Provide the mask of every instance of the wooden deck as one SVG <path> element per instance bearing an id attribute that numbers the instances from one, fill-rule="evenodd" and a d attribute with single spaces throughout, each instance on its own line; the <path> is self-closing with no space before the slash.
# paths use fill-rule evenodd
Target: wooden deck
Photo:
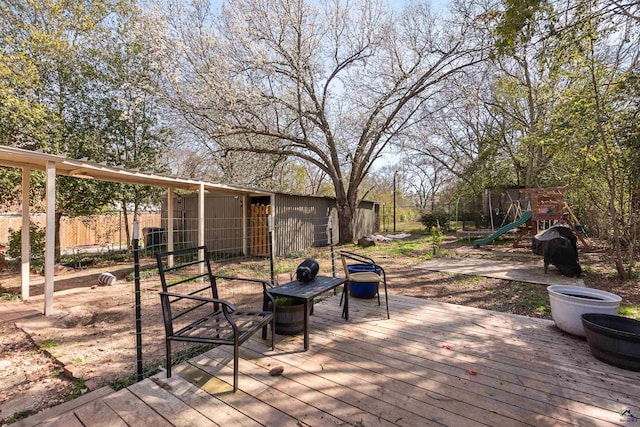
<path id="1" fill-rule="evenodd" d="M 562 333 L 548 321 L 406 297 L 390 296 L 391 320 L 384 319 L 384 313 L 373 300 L 351 300 L 351 320 L 347 322 L 340 318 L 339 295 L 316 305 L 312 323 L 309 352 L 303 352 L 301 337 L 281 337 L 273 353 L 259 339 L 243 345 L 240 364 L 239 391 L 231 394 L 232 372 L 230 348 L 220 347 L 175 368 L 173 377 L 166 380 L 161 374 L 63 413 L 59 411 L 23 420 L 22 425 L 107 426 L 260 426 L 340 425 L 371 426 L 479 425 L 510 426 L 621 425 L 621 411 L 631 409 L 633 415 L 640 416 L 640 374 L 606 365 L 592 357 L 585 341 Z M 279 365 L 285 369 L 281 376 L 269 376 L 269 370 Z"/>

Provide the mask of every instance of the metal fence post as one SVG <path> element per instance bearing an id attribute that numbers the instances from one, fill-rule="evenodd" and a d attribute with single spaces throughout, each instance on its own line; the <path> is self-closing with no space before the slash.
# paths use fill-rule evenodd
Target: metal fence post
<path id="1" fill-rule="evenodd" d="M 335 278 L 336 277 L 335 260 L 334 248 L 332 238 L 333 235 L 332 222 L 330 215 L 328 218 L 328 228 L 329 232 L 328 241 L 330 247 L 331 255 L 332 276 Z M 336 290 L 334 288 L 334 294 Z"/>
<path id="2" fill-rule="evenodd" d="M 272 215 L 268 215 L 268 233 L 270 256 L 270 269 L 271 281 L 272 285 L 275 285 L 274 259 L 273 240 L 273 219 Z"/>
<path id="3" fill-rule="evenodd" d="M 135 316 L 136 338 L 136 348 L 137 370 L 137 380 L 141 381 L 143 378 L 142 340 L 141 308 L 140 279 L 140 270 L 138 236 L 138 221 L 133 221 L 133 242 L 134 268 L 135 296 Z"/>

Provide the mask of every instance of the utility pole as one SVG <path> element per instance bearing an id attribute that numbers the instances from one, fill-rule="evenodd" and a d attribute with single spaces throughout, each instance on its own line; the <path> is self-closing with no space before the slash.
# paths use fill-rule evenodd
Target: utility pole
<path id="1" fill-rule="evenodd" d="M 396 232 L 396 197 L 397 189 L 396 191 L 397 183 L 397 176 L 398 170 L 394 171 L 393 182 L 393 229 L 394 235 Z"/>

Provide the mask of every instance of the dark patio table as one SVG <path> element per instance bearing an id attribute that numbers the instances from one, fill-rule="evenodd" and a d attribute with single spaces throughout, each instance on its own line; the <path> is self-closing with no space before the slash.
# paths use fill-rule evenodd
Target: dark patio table
<path id="1" fill-rule="evenodd" d="M 267 290 L 274 297 L 278 296 L 298 298 L 304 301 L 304 351 L 308 350 L 309 344 L 309 332 L 308 328 L 309 320 L 309 302 L 319 295 L 329 290 L 334 289 L 345 283 L 344 295 L 345 293 L 345 301 L 342 316 L 348 321 L 348 309 L 349 305 L 348 290 L 348 284 L 346 278 L 338 278 L 327 276 L 316 276 L 313 280 L 307 283 L 302 283 L 296 280 Z"/>

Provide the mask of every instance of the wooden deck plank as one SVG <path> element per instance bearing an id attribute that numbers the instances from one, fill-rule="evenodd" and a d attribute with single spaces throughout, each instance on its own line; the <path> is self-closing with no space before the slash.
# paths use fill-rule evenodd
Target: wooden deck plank
<path id="1" fill-rule="evenodd" d="M 378 334 L 376 341 L 386 341 L 391 343 L 392 348 L 383 351 L 383 356 L 389 356 L 391 361 L 398 352 L 398 348 L 402 348 L 405 352 L 401 361 L 409 361 L 419 366 L 427 363 L 431 368 L 444 375 L 439 376 L 440 381 L 446 381 L 457 377 L 462 381 L 469 381 L 458 373 L 468 369 L 474 369 L 482 372 L 482 376 L 473 379 L 471 385 L 475 382 L 483 382 L 487 385 L 492 386 L 494 390 L 483 390 L 483 394 L 490 394 L 495 393 L 495 389 L 500 390 L 505 384 L 512 388 L 504 395 L 503 399 L 510 399 L 516 405 L 520 398 L 513 396 L 514 386 L 521 396 L 526 396 L 531 400 L 531 393 L 535 395 L 536 391 L 518 384 L 518 378 L 513 378 L 514 383 L 510 385 L 505 378 L 500 378 L 500 372 L 487 372 L 479 368 L 480 359 L 472 360 L 473 364 L 469 363 L 459 365 L 455 363 L 456 352 L 450 351 L 435 347 L 427 352 L 417 344 L 413 347 L 402 340 L 389 335 Z M 353 350 L 361 343 L 353 344 L 359 340 L 369 340 L 362 338 L 362 324 L 358 324 L 357 332 L 349 333 L 350 328 L 334 328 L 345 339 L 354 342 L 343 347 Z M 595 415 L 599 415 L 607 420 L 612 419 L 612 413 L 607 411 L 601 411 L 588 405 L 583 408 L 589 418 Z M 328 326 L 333 326 L 333 317 L 328 315 L 327 319 L 322 319 L 323 314 L 313 319 L 319 323 L 326 322 Z M 550 399 L 547 390 L 538 391 L 538 401 L 545 403 Z M 376 346 L 364 343 L 361 350 L 364 355 L 375 351 Z M 566 409 L 581 406 L 567 399 Z M 487 382 L 487 375 L 498 375 L 494 380 Z M 532 409 L 546 413 L 540 408 L 535 408 L 535 403 Z M 565 396 L 560 396 L 558 400 L 564 401 Z M 611 402 L 617 408 L 619 403 Z M 530 401 L 526 401 L 526 405 L 532 405 Z M 433 353 L 441 353 L 434 357 Z M 571 415 L 568 420 L 572 419 Z"/>
<path id="2" fill-rule="evenodd" d="M 387 365 L 387 359 L 383 357 L 372 348 L 365 353 L 374 359 L 378 358 L 386 360 L 380 368 L 381 372 L 385 372 L 378 383 L 379 387 L 384 391 L 386 396 L 402 396 L 399 401 L 408 401 L 412 404 L 404 409 L 404 403 L 398 403 L 404 410 L 417 411 L 424 416 L 417 401 L 429 400 L 429 403 L 435 406 L 439 403 L 442 410 L 460 414 L 458 410 L 464 408 L 469 412 L 462 412 L 463 416 L 482 422 L 498 425 L 522 425 L 520 418 L 537 417 L 537 413 L 528 413 L 517 406 L 509 408 L 505 405 L 485 397 L 482 402 L 472 399 L 467 399 L 470 391 L 462 387 L 454 390 L 450 396 L 443 394 L 444 383 L 436 383 L 416 372 L 405 369 L 397 369 L 392 365 Z M 368 381 L 375 376 L 372 371 L 341 362 L 335 363 L 324 355 L 326 348 L 311 360 L 307 360 L 301 367 L 319 375 L 338 382 L 343 388 L 348 388 L 355 384 L 356 389 L 359 383 Z M 343 380 L 337 379 L 331 372 L 356 371 L 361 379 Z M 536 425 L 562 425 L 556 420 L 552 420 L 543 416 L 536 420 Z M 445 421 L 446 425 L 470 424 L 469 418 L 463 423 L 461 419 L 454 423 Z M 282 357 L 275 357 L 279 360 L 289 359 L 297 355 L 287 355 Z M 393 389 L 393 381 L 397 381 L 400 392 Z M 483 411 L 492 413 L 481 416 L 477 415 Z M 437 415 L 438 411 L 432 409 L 429 413 Z M 491 407 L 493 411 L 486 411 L 486 407 Z M 499 412 L 494 417 L 493 412 Z M 476 406 L 484 403 L 483 407 Z M 458 402 L 464 402 L 461 406 Z M 444 420 L 439 418 L 440 423 Z"/>
<path id="3" fill-rule="evenodd" d="M 524 326 L 522 322 L 531 322 L 529 317 L 512 315 L 503 318 L 503 313 L 498 313 L 485 310 L 478 312 L 461 312 L 442 307 L 452 306 L 431 301 L 395 296 L 392 301 L 396 304 L 397 314 L 392 320 L 400 319 L 409 324 L 422 324 L 426 321 L 435 327 L 439 327 L 446 331 L 451 332 L 453 324 L 457 333 L 463 333 L 468 327 L 468 334 L 478 334 L 479 338 L 484 334 L 494 336 L 500 336 L 508 338 L 505 343 L 512 342 L 512 349 L 516 351 L 523 347 L 527 351 L 526 345 L 533 342 L 538 342 L 541 346 L 555 343 L 565 345 L 569 336 L 559 331 L 550 320 L 542 319 L 535 319 L 537 322 Z M 587 349 L 586 343 L 583 339 L 575 338 L 574 343 Z M 414 313 L 420 313 L 423 318 L 415 318 Z M 528 338 L 526 340 L 520 339 L 520 337 Z"/>
<path id="4" fill-rule="evenodd" d="M 147 379 L 129 386 L 128 389 L 131 392 L 175 426 L 183 427 L 196 426 L 214 426 L 218 425 L 168 392 L 160 387 L 150 380 Z"/>
<path id="5" fill-rule="evenodd" d="M 362 408 L 363 399 L 358 399 L 357 392 L 355 397 L 342 387 L 334 383 L 327 381 L 318 381 L 316 378 L 315 386 L 324 393 L 331 395 L 344 402 L 342 406 L 346 405 L 355 409 L 355 411 L 348 410 L 347 412 L 350 416 L 346 422 L 351 423 L 375 426 L 387 426 L 398 425 L 387 420 L 376 413 L 370 413 L 366 408 Z M 424 420 L 421 425 L 430 425 L 429 420 Z M 347 400 L 340 397 L 344 394 L 350 395 Z M 203 356 L 203 360 L 206 360 L 207 356 Z M 270 422 L 264 425 L 272 425 Z"/>
<path id="6" fill-rule="evenodd" d="M 176 374 L 184 378 L 221 401 L 243 413 L 247 416 L 266 426 L 272 425 L 285 426 L 298 426 L 298 420 L 264 402 L 256 396 L 246 393 L 243 388 L 245 377 L 241 378 L 239 389 L 235 394 L 231 392 L 232 388 L 228 383 L 229 379 L 225 370 L 217 366 L 218 361 L 212 361 L 212 364 L 182 364 L 175 369 Z M 222 392 L 219 383 L 220 379 L 215 378 L 212 374 L 221 375 L 227 386 Z"/>
<path id="7" fill-rule="evenodd" d="M 604 364 L 607 368 L 595 370 L 589 367 L 573 366 L 576 352 L 572 345 L 575 341 L 574 337 L 569 337 L 564 350 L 565 354 L 553 356 L 553 360 L 558 363 L 546 363 L 544 357 L 537 357 L 529 360 L 509 359 L 513 354 L 502 345 L 503 341 L 500 341 L 500 346 L 495 345 L 495 338 L 483 336 L 481 340 L 476 337 L 460 338 L 464 346 L 457 346 L 458 349 L 471 356 L 476 355 L 483 359 L 487 358 L 487 341 L 491 341 L 491 360 L 503 362 L 513 367 L 508 371 L 525 376 L 529 375 L 544 376 L 550 371 L 564 376 L 563 380 L 576 383 L 588 384 L 597 388 L 619 389 L 623 388 L 630 398 L 640 398 L 639 393 L 640 381 L 629 381 L 629 377 L 640 377 L 639 373 L 632 373 L 607 365 L 590 356 L 591 362 L 600 369 Z M 426 344 L 431 345 L 437 350 L 444 344 L 451 344 L 451 339 L 433 340 L 430 336 L 437 334 L 438 328 L 430 323 L 427 331 L 424 324 L 411 327 L 396 323 L 397 319 L 393 322 L 385 323 L 368 323 L 360 325 L 362 332 L 376 338 L 387 333 L 385 329 L 391 328 L 390 334 L 414 342 L 419 346 Z M 620 378 L 612 377 L 606 369 L 613 368 Z M 332 322 L 332 314 L 324 314 L 327 321 Z M 448 336 L 456 336 L 456 331 L 448 331 Z M 478 353 L 473 353 L 474 348 L 482 351 Z M 548 349 L 543 348 L 539 351 L 543 353 Z M 583 347 L 583 352 L 589 352 Z"/>
<path id="8" fill-rule="evenodd" d="M 78 408 L 74 411 L 75 416 L 77 417 L 84 426 L 99 427 L 127 427 L 127 424 L 119 417 L 117 413 L 104 403 L 103 399 L 99 399 Z"/>
<path id="9" fill-rule="evenodd" d="M 469 413 L 485 411 L 490 407 L 501 415 L 512 417 L 512 419 L 539 425 L 558 425 L 580 421 L 584 425 L 598 425 L 597 421 L 591 417 L 554 407 L 546 402 L 523 400 L 522 396 L 506 394 L 502 396 L 504 389 L 497 387 L 490 387 L 478 382 L 474 382 L 469 375 L 464 376 L 442 375 L 418 364 L 405 363 L 397 364 L 390 360 L 379 364 L 366 358 L 366 353 L 351 354 L 337 351 L 329 345 L 325 352 L 327 360 L 322 362 L 325 367 L 341 366 L 341 360 L 367 370 L 385 372 L 392 368 L 396 368 L 387 374 L 391 379 L 386 383 L 391 385 L 393 381 L 409 383 L 429 393 L 437 393 L 440 399 L 447 402 L 446 408 L 454 409 L 457 405 L 449 402 L 462 402 L 475 407 L 475 411 L 470 409 Z M 546 416 L 552 412 L 553 417 Z"/>
<path id="10" fill-rule="evenodd" d="M 464 358 L 466 353 L 469 353 L 467 349 L 468 345 L 461 346 L 454 349 L 456 351 L 449 351 L 438 347 L 436 343 L 433 343 L 431 350 L 432 353 L 440 354 L 441 358 L 433 358 L 435 362 L 440 362 L 444 358 Z M 414 349 L 414 352 L 418 352 L 424 348 L 423 341 L 419 340 L 408 344 L 401 339 L 396 339 L 398 328 L 394 328 L 396 336 L 387 338 L 399 345 L 403 345 Z M 384 329 L 380 323 L 380 326 L 362 325 L 358 324 L 358 332 L 363 333 L 362 329 L 371 328 L 371 334 L 364 333 L 372 339 L 378 339 L 387 337 L 384 332 L 376 331 L 380 328 Z M 519 369 L 521 370 L 520 374 L 524 375 L 528 375 L 536 377 L 541 374 L 535 372 L 531 373 L 533 366 L 529 366 L 525 369 L 515 365 L 506 367 L 507 375 L 509 370 Z M 490 357 L 486 355 L 476 354 L 478 359 L 467 359 L 471 362 L 478 362 L 479 359 L 482 364 L 482 357 Z M 553 375 L 546 375 L 551 378 L 550 383 L 557 384 L 557 379 L 553 376 L 558 373 L 553 373 Z M 519 381 L 520 377 L 514 377 L 514 381 Z M 584 379 L 591 379 L 589 376 L 585 376 Z M 623 397 L 632 398 L 629 394 Z M 619 393 L 615 396 L 620 397 Z M 583 388 L 584 384 L 579 386 Z M 504 380 L 508 378 L 500 378 Z M 326 321 L 331 322 L 331 319 Z M 428 355 L 424 357 L 430 357 Z M 425 340 L 427 339 L 425 335 Z"/>
<path id="11" fill-rule="evenodd" d="M 177 397 L 190 406 L 209 418 L 216 421 L 219 425 L 226 426 L 257 427 L 262 425 L 246 415 L 209 394 L 187 381 L 178 375 L 175 375 L 170 378 L 158 378 L 157 380 L 167 385 L 166 389 L 170 390 L 171 394 Z"/>
<path id="12" fill-rule="evenodd" d="M 424 344 L 439 348 L 444 344 L 459 343 L 464 343 L 464 350 L 471 354 L 475 350 L 487 356 L 486 341 L 491 338 L 484 337 L 480 339 L 461 335 L 455 331 L 448 331 L 441 337 L 437 328 L 430 324 L 427 332 L 425 328 L 426 321 L 421 325 L 408 325 L 402 324 L 402 319 L 396 319 L 392 322 L 387 322 L 362 324 L 361 328 L 364 333 L 383 335 L 388 333 L 400 337 L 404 340 L 422 345 Z M 538 369 L 543 373 L 548 371 L 550 367 L 562 369 L 555 364 L 551 365 L 547 364 L 548 358 L 540 357 L 525 359 L 510 358 L 514 355 L 509 349 L 502 345 L 504 341 L 500 341 L 500 346 L 491 346 L 491 357 L 495 360 L 501 360 L 498 358 L 506 358 L 502 361 L 513 366 L 523 366 L 525 362 L 533 363 L 531 369 Z M 574 353 L 569 343 L 567 353 L 564 357 L 554 356 L 554 361 L 570 363 Z M 595 370 L 589 370 L 587 375 L 584 371 L 577 371 L 586 381 L 592 381 Z M 538 355 L 548 350 L 543 347 Z M 326 315 L 327 320 L 331 321 L 330 315 Z M 588 356 L 600 363 L 596 359 Z"/>
<path id="13" fill-rule="evenodd" d="M 37 425 L 40 427 L 85 427 L 78 419 L 73 412 L 67 412 L 54 418 Z"/>
<path id="14" fill-rule="evenodd" d="M 428 420 L 449 425 L 500 425 L 511 426 L 519 424 L 514 419 L 505 417 L 498 414 L 488 414 L 484 411 L 474 411 L 473 407 L 456 402 L 436 393 L 430 395 L 406 384 L 402 387 L 394 387 L 391 383 L 392 379 L 367 370 L 363 369 L 357 374 L 345 374 L 339 385 L 339 389 L 350 389 L 355 390 L 365 388 L 371 390 L 375 388 L 386 401 L 404 411 L 411 412 Z M 305 391 L 301 388 L 311 389 L 316 388 L 317 376 L 333 381 L 330 374 L 325 376 L 324 372 L 352 371 L 351 367 L 347 364 L 335 366 L 323 363 L 319 364 L 316 359 L 324 349 L 312 357 L 305 359 L 304 363 L 299 363 L 294 359 L 302 357 L 294 354 L 283 357 L 275 354 L 273 358 L 255 357 L 260 353 L 253 350 L 254 345 L 248 344 L 241 349 L 243 356 L 247 355 L 254 364 L 262 366 L 265 370 L 274 365 L 280 365 L 285 367 L 283 378 L 292 378 L 282 388 L 298 396 Z M 271 386 L 275 387 L 280 386 L 281 382 Z M 372 392 L 363 392 L 371 397 Z M 346 423 L 354 420 L 345 419 Z M 311 404 L 316 405 L 315 399 Z M 372 381 L 373 377 L 379 381 Z"/>
<path id="15" fill-rule="evenodd" d="M 334 424 L 339 425 L 343 423 L 355 424 L 364 422 L 362 408 L 351 405 L 341 400 L 339 394 L 345 392 L 343 387 L 328 389 L 322 386 L 322 392 L 315 390 L 315 386 L 317 378 L 315 373 L 300 369 L 294 365 L 290 365 L 277 355 L 273 358 L 261 357 L 262 351 L 253 351 L 250 343 L 240 348 L 243 359 L 250 363 L 244 365 L 242 373 L 269 384 L 271 388 L 276 389 L 287 395 L 287 399 L 299 400 L 312 407 L 336 417 L 326 421 L 330 421 Z M 448 418 L 451 423 L 463 421 L 468 422 L 470 421 L 449 413 L 442 413 L 438 416 L 438 409 L 432 406 L 427 408 L 430 417 L 437 418 Z M 272 366 L 281 366 L 285 369 L 282 375 L 277 377 L 271 377 L 267 374 Z M 397 399 L 405 401 L 404 396 L 394 396 L 387 393 L 386 398 L 390 403 Z M 426 417 L 421 425 L 428 425 L 430 420 Z M 319 423 L 309 423 L 307 419 L 302 420 L 313 426 Z M 304 365 L 311 359 L 305 359 Z M 476 425 L 474 421 L 468 425 Z M 258 343 L 257 348 L 262 347 Z M 293 416 L 296 414 L 288 412 Z"/>
<path id="16" fill-rule="evenodd" d="M 12 427 L 31 427 L 52 419 L 72 411 L 76 408 L 103 397 L 113 392 L 113 390 L 109 387 L 102 387 L 100 388 L 57 406 L 45 410 L 34 415 L 19 421 L 12 425 Z"/>
<path id="17" fill-rule="evenodd" d="M 621 424 L 620 412 L 629 407 L 635 411 L 640 398 L 640 373 L 622 370 L 602 363 L 591 357 L 585 341 L 560 333 L 550 321 L 407 297 L 390 295 L 391 319 L 387 321 L 385 307 L 377 307 L 377 300 L 350 300 L 350 321 L 342 319 L 338 295 L 315 304 L 315 313 L 311 318 L 309 351 L 303 351 L 301 336 L 277 336 L 276 350 L 271 352 L 268 342 L 255 337 L 240 347 L 239 392 L 232 393 L 233 364 L 230 347 L 219 347 L 173 368 L 174 378 L 166 379 L 162 373 L 118 392 L 48 413 L 23 420 L 24 426 L 46 422 L 52 425 L 72 426 L 104 424 L 112 418 L 136 427 L 151 425 L 235 425 L 251 427 L 262 425 L 295 426 L 309 425 L 404 426 L 425 425 L 554 426 L 612 426 Z M 285 367 L 282 375 L 271 377 L 268 370 L 278 365 Z"/>
<path id="18" fill-rule="evenodd" d="M 568 346 L 575 347 L 578 352 L 572 355 L 572 360 L 580 363 L 591 364 L 590 369 L 601 370 L 611 375 L 617 376 L 621 374 L 619 369 L 603 363 L 592 357 L 588 349 L 588 345 L 584 339 L 566 334 L 555 327 L 552 321 L 545 320 L 546 324 L 541 327 L 534 327 L 509 329 L 507 324 L 502 317 L 496 322 L 500 315 L 490 312 L 479 315 L 472 315 L 468 313 L 457 314 L 455 319 L 466 319 L 465 329 L 458 328 L 453 332 L 449 326 L 450 322 L 446 320 L 448 311 L 442 311 L 442 305 L 428 304 L 422 304 L 413 307 L 419 308 L 424 314 L 432 312 L 443 325 L 443 330 L 449 333 L 456 332 L 462 335 L 478 337 L 480 342 L 485 335 L 496 337 L 508 337 L 504 341 L 512 351 L 525 357 L 531 357 L 529 344 L 538 343 L 541 348 L 545 348 L 551 355 L 555 354 L 565 357 L 567 353 L 565 349 Z M 416 319 L 406 315 L 405 311 L 400 309 L 400 319 L 408 323 L 418 323 L 423 319 Z M 403 304 L 408 300 L 404 298 L 395 300 Z M 629 376 L 625 373 L 621 375 L 626 379 Z M 465 335 L 467 325 L 471 327 Z M 473 327 L 478 325 L 481 329 Z M 514 319 L 514 323 L 520 319 Z M 428 319 L 433 323 L 433 319 Z M 517 334 L 512 333 L 517 330 Z"/>
<path id="19" fill-rule="evenodd" d="M 122 389 L 103 398 L 104 403 L 117 413 L 129 426 L 152 425 L 159 427 L 168 427 L 172 425 L 169 422 L 145 403 L 127 389 Z"/>
<path id="20" fill-rule="evenodd" d="M 283 365 L 277 360 L 265 357 L 263 352 L 265 349 L 261 343 L 257 345 L 262 347 L 260 352 L 256 352 L 249 349 L 247 344 L 241 347 L 241 356 L 243 361 L 240 372 L 242 376 L 267 385 L 271 389 L 277 391 L 278 395 L 271 401 L 265 401 L 293 417 L 309 425 L 341 425 L 346 422 L 351 423 L 356 419 L 351 417 L 343 418 L 338 416 L 337 410 L 338 406 L 349 406 L 349 410 L 341 412 L 344 413 L 357 414 L 359 422 L 362 413 L 361 409 L 353 407 L 322 393 L 291 380 L 286 375 L 274 376 L 269 375 L 270 369 L 274 366 Z M 220 347 L 207 352 L 206 357 L 216 357 L 216 353 L 224 353 L 231 354 L 231 348 Z M 265 366 L 262 362 L 269 360 L 275 365 Z"/>
<path id="21" fill-rule="evenodd" d="M 279 353 L 277 348 L 274 352 L 263 353 L 264 349 L 262 343 L 250 342 L 241 348 L 241 355 L 251 355 L 247 360 L 267 371 L 275 366 L 282 366 L 285 370 L 271 386 L 279 389 L 299 399 L 307 401 L 311 405 L 321 407 L 325 412 L 329 412 L 347 423 L 355 425 L 370 425 L 385 424 L 389 422 L 364 412 L 358 405 L 340 398 L 341 393 L 346 391 L 339 385 L 319 377 L 300 368 L 303 365 L 319 351 L 319 347 L 305 352 L 299 351 Z M 425 420 L 423 425 L 430 425 L 429 421 Z"/>
<path id="22" fill-rule="evenodd" d="M 463 345 L 454 346 L 460 353 L 455 354 L 466 354 L 504 363 L 509 366 L 508 371 L 526 377 L 536 376 L 535 378 L 547 376 L 549 372 L 554 372 L 552 383 L 561 383 L 557 376 L 561 375 L 563 387 L 569 387 L 571 383 L 576 384 L 577 390 L 582 390 L 585 384 L 589 384 L 596 394 L 605 388 L 616 390 L 624 390 L 629 399 L 639 399 L 640 374 L 622 370 L 605 364 L 592 357 L 589 353 L 586 343 L 581 342 L 579 347 L 574 347 L 577 339 L 572 337 L 566 337 L 565 345 L 558 345 L 563 353 L 557 353 L 549 357 L 544 357 L 545 353 L 550 351 L 548 347 L 533 346 L 530 351 L 537 352 L 537 356 L 531 359 L 513 358 L 514 354 L 500 342 L 500 347 L 495 344 L 496 339 L 491 336 L 481 338 L 457 335 L 457 331 L 447 331 L 447 337 L 457 337 Z M 394 334 L 415 342 L 418 347 L 428 343 L 439 351 L 442 344 L 452 344 L 450 339 L 435 340 L 430 337 L 438 334 L 438 328 L 429 323 L 428 331 L 423 326 L 404 327 L 400 325 L 396 325 L 392 323 L 362 324 L 364 332 L 370 331 L 374 334 L 381 333 L 390 325 Z M 588 357 L 590 365 L 586 366 L 578 361 L 576 355 L 582 353 L 582 357 Z M 491 341 L 490 354 L 487 353 L 487 341 Z M 606 398 L 610 394 L 604 390 L 601 395 Z M 636 377 L 639 381 L 629 381 L 629 377 Z M 611 375 L 609 369 L 613 370 L 616 375 Z"/>
<path id="23" fill-rule="evenodd" d="M 455 318 L 461 320 L 466 319 L 466 326 L 472 327 L 477 326 L 481 328 L 471 328 L 466 336 L 475 334 L 481 339 L 484 333 L 494 337 L 508 337 L 504 344 L 510 344 L 509 349 L 515 352 L 521 350 L 520 354 L 530 356 L 530 344 L 536 344 L 547 349 L 552 354 L 556 354 L 564 357 L 568 353 L 563 349 L 568 346 L 581 350 L 579 353 L 571 356 L 575 359 L 593 363 L 594 368 L 601 369 L 611 375 L 622 375 L 626 380 L 628 373 L 616 368 L 598 361 L 591 356 L 587 344 L 584 339 L 566 334 L 556 328 L 552 320 L 540 319 L 534 319 L 540 322 L 545 322 L 540 325 L 523 327 L 521 318 L 530 319 L 524 316 L 511 315 L 507 318 L 505 313 L 497 313 L 485 310 L 480 312 L 476 311 L 460 312 L 455 312 Z M 413 319 L 406 313 L 405 307 L 417 308 L 424 314 L 433 313 L 434 317 L 425 316 L 432 323 L 439 321 L 447 332 L 453 332 L 446 326 L 451 323 L 452 313 L 448 308 L 451 304 L 441 304 L 430 301 L 404 297 L 394 297 L 394 302 L 402 304 L 399 311 L 400 319 L 409 323 L 414 323 L 423 319 Z M 455 332 L 461 333 L 459 329 Z"/>

